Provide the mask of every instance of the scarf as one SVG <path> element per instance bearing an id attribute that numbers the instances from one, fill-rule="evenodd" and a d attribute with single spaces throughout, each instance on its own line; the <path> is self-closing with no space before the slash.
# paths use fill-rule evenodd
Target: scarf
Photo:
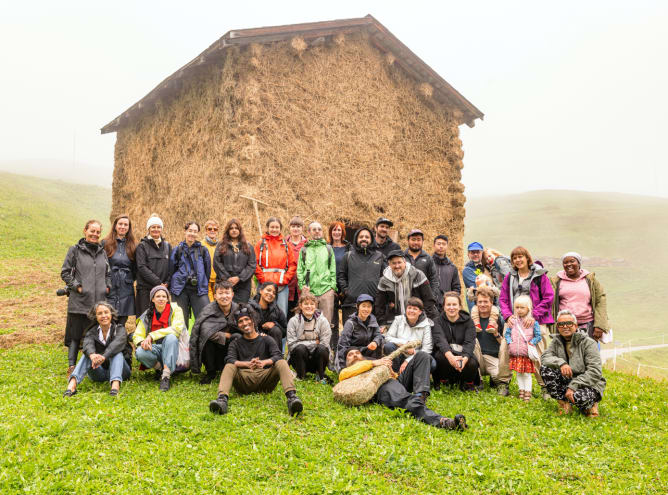
<path id="1" fill-rule="evenodd" d="M 217 242 L 212 240 L 207 234 L 205 237 L 205 241 L 211 246 L 215 246 L 217 243 Z"/>
<path id="2" fill-rule="evenodd" d="M 168 302 L 165 308 L 162 313 L 158 316 L 157 310 L 154 310 L 151 325 L 151 331 L 169 327 L 169 322 L 171 310 L 171 306 Z"/>
<path id="3" fill-rule="evenodd" d="M 383 275 L 379 281 L 378 290 L 385 291 L 390 291 L 394 293 L 395 299 L 395 304 L 400 308 L 400 314 L 405 314 L 405 303 L 411 296 L 411 291 L 413 287 L 418 287 L 424 283 L 427 279 L 423 272 L 414 268 L 411 264 L 407 263 L 406 268 L 401 277 L 397 278 L 394 274 L 389 266 L 383 271 Z"/>

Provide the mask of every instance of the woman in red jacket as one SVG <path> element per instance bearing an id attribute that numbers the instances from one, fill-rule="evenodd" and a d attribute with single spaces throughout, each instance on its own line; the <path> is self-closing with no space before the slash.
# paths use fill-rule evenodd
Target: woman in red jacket
<path id="1" fill-rule="evenodd" d="M 259 284 L 269 281 L 274 283 L 278 286 L 277 305 L 287 317 L 288 311 L 288 300 L 289 290 L 287 286 L 295 276 L 297 267 L 297 259 L 281 235 L 282 227 L 281 221 L 275 217 L 270 217 L 266 223 L 267 232 L 262 237 L 255 247 L 255 252 L 257 263 L 255 273 Z"/>

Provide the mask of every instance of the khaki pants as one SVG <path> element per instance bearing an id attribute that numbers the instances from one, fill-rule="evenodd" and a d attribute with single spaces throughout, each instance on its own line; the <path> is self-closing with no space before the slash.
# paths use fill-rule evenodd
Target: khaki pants
<path id="1" fill-rule="evenodd" d="M 334 290 L 330 289 L 330 290 L 321 295 L 316 297 L 316 301 L 317 307 L 330 324 L 330 326 L 333 326 L 333 317 L 335 298 L 335 294 Z"/>
<path id="2" fill-rule="evenodd" d="M 497 383 L 509 384 L 512 377 L 509 367 L 507 344 L 504 338 L 499 349 L 498 357 L 482 354 L 482 352 L 478 341 L 476 339 L 474 354 L 479 363 L 480 376 L 489 375 L 493 381 Z"/>
<path id="3" fill-rule="evenodd" d="M 264 392 L 268 393 L 273 391 L 280 379 L 284 392 L 295 391 L 293 376 L 286 360 L 280 359 L 272 366 L 267 368 L 251 370 L 252 369 L 238 368 L 233 364 L 226 364 L 221 375 L 218 389 L 218 393 L 228 395 L 232 385 L 239 394 L 247 394 L 257 392 Z"/>

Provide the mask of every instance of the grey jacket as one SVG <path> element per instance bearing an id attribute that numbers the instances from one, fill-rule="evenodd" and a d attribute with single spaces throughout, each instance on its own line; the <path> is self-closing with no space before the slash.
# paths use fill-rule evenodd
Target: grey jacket
<path id="1" fill-rule="evenodd" d="M 61 269 L 61 277 L 69 289 L 68 308 L 68 313 L 81 314 L 87 314 L 96 302 L 105 301 L 107 297 L 107 289 L 111 289 L 111 274 L 107 256 L 102 246 L 98 245 L 92 250 L 82 237 L 78 243 L 69 248 Z M 82 293 L 77 292 L 78 287 L 82 287 Z"/>
<path id="2" fill-rule="evenodd" d="M 289 359 L 290 353 L 297 345 L 303 345 L 310 351 L 317 345 L 315 340 L 303 340 L 304 328 L 304 318 L 301 314 L 297 314 L 289 320 L 287 328 L 287 337 L 288 357 L 285 359 Z M 316 311 L 314 318 L 316 319 L 314 331 L 317 332 L 319 344 L 325 346 L 329 351 L 330 347 L 331 335 L 331 328 L 329 322 L 320 312 Z"/>
<path id="3" fill-rule="evenodd" d="M 602 362 L 599 350 L 595 341 L 587 336 L 576 332 L 571 339 L 571 357 L 567 357 L 564 339 L 560 336 L 555 337 L 541 357 L 541 364 L 558 370 L 563 364 L 567 364 L 572 368 L 573 377 L 568 386 L 575 391 L 584 387 L 595 388 L 602 396 L 607 382 L 602 375 Z"/>

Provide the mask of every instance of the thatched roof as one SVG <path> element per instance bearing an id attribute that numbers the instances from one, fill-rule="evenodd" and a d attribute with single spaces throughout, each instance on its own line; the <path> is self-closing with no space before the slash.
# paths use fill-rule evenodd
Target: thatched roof
<path id="1" fill-rule="evenodd" d="M 433 89 L 433 97 L 444 104 L 458 109 L 462 116 L 462 122 L 473 128 L 475 119 L 484 117 L 483 113 L 465 98 L 408 48 L 371 15 L 360 18 L 229 31 L 194 59 L 164 80 L 143 98 L 102 128 L 101 134 L 114 132 L 133 123 L 147 112 L 152 111 L 157 101 L 166 101 L 174 97 L 187 81 L 213 64 L 220 63 L 226 55 L 226 49 L 232 46 L 242 46 L 254 43 L 261 44 L 285 40 L 296 37 L 315 44 L 329 36 L 367 30 L 369 37 L 378 48 L 393 57 L 396 63 L 413 78 Z"/>

